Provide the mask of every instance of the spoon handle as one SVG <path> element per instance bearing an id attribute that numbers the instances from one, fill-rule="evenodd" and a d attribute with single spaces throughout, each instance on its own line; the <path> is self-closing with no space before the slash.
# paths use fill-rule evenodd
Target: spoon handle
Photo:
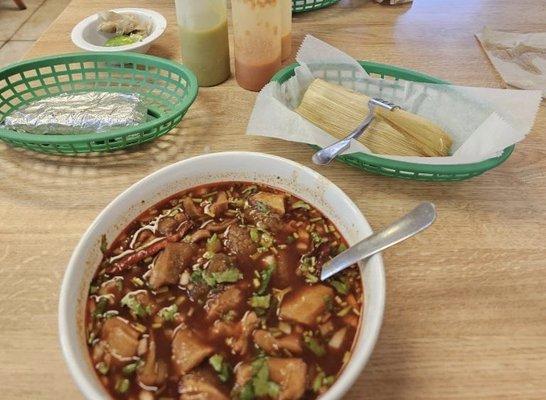
<path id="1" fill-rule="evenodd" d="M 389 247 L 415 235 L 430 226 L 436 218 L 436 210 L 434 204 L 428 202 L 424 202 L 400 219 L 378 232 L 361 241 L 338 255 L 334 258 L 323 265 L 320 279 L 323 281 L 337 273 L 361 260 L 365 259 Z"/>
<path id="2" fill-rule="evenodd" d="M 330 163 L 339 155 L 349 148 L 352 139 L 358 139 L 363 134 L 374 119 L 373 109 L 372 107 L 372 112 L 370 112 L 362 123 L 353 131 L 349 135 L 342 139 L 318 151 L 313 155 L 312 160 L 316 165 L 326 165 Z"/>

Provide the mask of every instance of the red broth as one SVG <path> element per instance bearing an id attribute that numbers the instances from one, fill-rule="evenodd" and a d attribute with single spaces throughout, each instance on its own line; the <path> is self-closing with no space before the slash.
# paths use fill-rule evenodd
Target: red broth
<path id="1" fill-rule="evenodd" d="M 267 186 L 241 182 L 229 182 L 201 186 L 176 194 L 148 209 L 132 222 L 109 247 L 104 240 L 101 247 L 104 255 L 90 288 L 86 312 L 86 327 L 90 357 L 100 380 L 113 398 L 142 400 L 155 399 L 316 399 L 332 385 L 349 358 L 358 325 L 363 296 L 358 268 L 354 266 L 323 283 L 319 281 L 321 265 L 346 248 L 347 244 L 333 224 L 313 206 L 290 194 Z"/>

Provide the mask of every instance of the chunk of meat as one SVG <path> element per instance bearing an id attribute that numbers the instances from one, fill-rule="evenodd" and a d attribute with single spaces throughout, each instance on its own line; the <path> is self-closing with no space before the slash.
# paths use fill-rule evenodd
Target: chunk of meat
<path id="1" fill-rule="evenodd" d="M 209 370 L 203 368 L 186 375 L 180 380 L 179 389 L 180 396 L 178 400 L 229 400 L 229 396 L 225 394 L 216 376 L 212 374 Z"/>
<path id="2" fill-rule="evenodd" d="M 215 201 L 210 207 L 210 211 L 217 217 L 221 215 L 226 211 L 227 211 L 229 203 L 228 202 L 228 197 L 225 191 L 220 191 L 217 196 L 216 200 Z"/>
<path id="3" fill-rule="evenodd" d="M 273 285 L 278 288 L 285 288 L 289 286 L 294 276 L 296 270 L 299 265 L 300 257 L 297 253 L 288 251 L 283 249 L 279 249 L 276 256 L 277 264 L 272 276 Z"/>
<path id="4" fill-rule="evenodd" d="M 359 320 L 359 318 L 355 315 L 351 313 L 352 314 L 345 315 L 342 319 L 345 324 L 354 328 L 357 328 Z"/>
<path id="5" fill-rule="evenodd" d="M 199 219 L 203 214 L 201 210 L 197 207 L 193 200 L 189 197 L 185 197 L 182 201 L 182 206 L 184 210 L 188 217 L 192 219 Z"/>
<path id="6" fill-rule="evenodd" d="M 244 293 L 242 289 L 235 285 L 230 285 L 220 292 L 213 295 L 213 297 L 207 301 L 205 308 L 207 312 L 207 318 L 212 320 L 219 317 L 229 310 L 237 310 L 244 301 Z"/>
<path id="7" fill-rule="evenodd" d="M 187 220 L 186 216 L 182 213 L 179 213 L 174 216 L 169 216 L 161 218 L 158 223 L 158 231 L 164 235 L 168 235 L 172 234 L 181 223 Z"/>
<path id="8" fill-rule="evenodd" d="M 137 370 L 137 376 L 140 382 L 145 385 L 159 387 L 164 383 L 168 375 L 168 365 L 162 360 L 158 360 L 156 353 L 156 344 L 154 339 L 150 339 L 144 362 Z"/>
<path id="9" fill-rule="evenodd" d="M 216 253 L 212 258 L 209 263 L 207 267 L 207 271 L 212 272 L 221 272 L 226 270 L 233 265 L 232 259 L 227 255 L 223 253 Z"/>
<path id="10" fill-rule="evenodd" d="M 105 362 L 109 365 L 111 361 L 112 355 L 108 350 L 108 346 L 106 342 L 99 340 L 93 346 L 91 356 L 94 365 L 101 361 Z"/>
<path id="11" fill-rule="evenodd" d="M 327 299 L 333 297 L 334 293 L 332 288 L 324 285 L 318 284 L 319 285 L 306 286 L 294 292 L 287 294 L 284 298 L 280 308 L 279 317 L 284 320 L 288 320 L 310 326 L 314 326 L 317 322 L 317 317 L 325 311 Z"/>
<path id="12" fill-rule="evenodd" d="M 281 230 L 283 225 L 282 220 L 280 215 L 275 212 L 271 211 L 267 207 L 264 211 L 264 207 L 261 202 L 251 206 L 244 211 L 245 218 L 254 224 L 259 228 L 267 230 L 273 232 L 277 232 Z"/>
<path id="13" fill-rule="evenodd" d="M 105 320 L 100 333 L 101 339 L 105 341 L 109 350 L 113 356 L 122 360 L 136 355 L 140 333 L 126 321 L 119 317 L 114 317 Z"/>
<path id="14" fill-rule="evenodd" d="M 156 289 L 167 284 L 174 284 L 178 283 L 180 274 L 185 268 L 189 267 L 195 251 L 194 246 L 188 243 L 181 242 L 179 243 L 168 243 L 162 253 L 161 253 L 152 267 L 149 282 L 151 288 Z"/>
<path id="15" fill-rule="evenodd" d="M 163 217 L 158 223 L 158 230 L 162 235 L 166 235 L 169 234 L 176 228 L 177 224 L 176 220 L 172 217 Z"/>
<path id="16" fill-rule="evenodd" d="M 212 222 L 206 224 L 205 227 L 208 230 L 216 233 L 223 232 L 231 225 L 236 222 L 237 219 L 233 218 L 232 218 L 219 222 L 218 222 L 211 220 Z"/>
<path id="17" fill-rule="evenodd" d="M 218 337 L 219 336 L 227 338 L 229 337 L 234 338 L 230 345 L 233 351 L 233 352 L 244 355 L 248 352 L 249 346 L 249 340 L 252 333 L 258 326 L 260 321 L 255 312 L 251 311 L 244 314 L 240 322 L 236 323 L 218 320 L 214 323 L 212 332 L 214 336 Z"/>
<path id="18" fill-rule="evenodd" d="M 280 385 L 278 400 L 296 400 L 301 399 L 305 392 L 307 371 L 307 365 L 301 358 L 278 358 L 272 357 L 267 360 L 269 372 L 269 376 L 272 381 Z M 236 375 L 235 378 L 237 387 L 241 387 L 252 378 L 253 371 L 250 363 L 244 363 L 237 366 L 235 371 Z"/>
<path id="19" fill-rule="evenodd" d="M 214 352 L 214 347 L 205 342 L 195 333 L 189 327 L 181 327 L 176 332 L 172 344 L 172 359 L 175 369 L 180 376 L 185 375 L 202 362 L 206 358 Z"/>
<path id="20" fill-rule="evenodd" d="M 144 290 L 140 290 L 130 293 L 133 293 L 135 298 L 147 311 L 148 315 L 153 315 L 157 312 L 159 307 L 148 291 L 143 289 Z"/>
<path id="21" fill-rule="evenodd" d="M 165 249 L 168 244 L 178 242 L 192 226 L 191 221 L 187 221 L 180 224 L 180 227 L 178 227 L 177 232 L 169 236 L 162 240 L 155 242 L 140 250 L 130 254 L 115 262 L 107 267 L 106 270 L 109 273 L 117 273 L 128 269 L 139 262 L 149 257 L 155 256 L 156 254 Z"/>
<path id="22" fill-rule="evenodd" d="M 329 319 L 328 321 L 320 325 L 319 324 L 319 329 L 322 336 L 325 337 L 329 336 L 335 329 L 335 327 L 332 321 L 332 319 Z"/>
<path id="23" fill-rule="evenodd" d="M 270 379 L 280 385 L 280 391 L 278 400 L 296 400 L 301 398 L 305 392 L 307 369 L 307 365 L 302 359 L 296 358 L 269 358 L 268 363 Z"/>
<path id="24" fill-rule="evenodd" d="M 247 259 L 251 255 L 255 254 L 257 250 L 257 246 L 252 240 L 250 236 L 250 231 L 248 227 L 244 226 L 232 225 L 226 233 L 225 235 L 226 239 L 226 245 L 231 251 L 244 260 Z"/>
<path id="25" fill-rule="evenodd" d="M 190 240 L 191 243 L 196 243 L 204 239 L 206 239 L 210 237 L 211 235 L 210 231 L 206 229 L 199 229 L 192 234 Z"/>
<path id="26" fill-rule="evenodd" d="M 285 214 L 285 195 L 267 192 L 258 192 L 249 198 L 250 203 L 253 205 L 259 202 L 263 204 L 271 211 L 275 212 L 281 216 Z"/>
<path id="27" fill-rule="evenodd" d="M 252 312 L 247 312 L 241 321 L 241 334 L 239 338 L 235 342 L 231 348 L 237 353 L 244 355 L 247 353 L 249 346 L 249 339 L 253 332 L 257 327 L 259 323 L 259 319 L 254 311 L 250 311 Z"/>
<path id="28" fill-rule="evenodd" d="M 241 363 L 236 366 L 235 371 L 235 380 L 236 386 L 241 387 L 245 385 L 252 377 L 253 373 L 251 364 L 249 363 Z"/>
<path id="29" fill-rule="evenodd" d="M 121 299 L 122 295 L 123 277 L 115 277 L 102 283 L 99 289 L 98 294 L 100 296 L 106 296 L 108 299 L 110 304 L 112 305 L 116 303 Z"/>
<path id="30" fill-rule="evenodd" d="M 311 248 L 311 239 L 309 234 L 304 228 L 300 228 L 297 232 L 298 234 L 298 238 L 296 242 L 296 249 L 301 253 L 299 254 L 304 254 L 308 252 Z"/>
<path id="31" fill-rule="evenodd" d="M 190 283 L 187 287 L 188 293 L 191 300 L 202 304 L 206 298 L 211 288 L 204 282 L 199 282 L 197 283 Z"/>
<path id="32" fill-rule="evenodd" d="M 303 350 L 300 336 L 295 333 L 278 338 L 274 337 L 269 331 L 263 330 L 256 330 L 253 336 L 256 344 L 270 355 L 279 355 L 283 350 L 287 350 L 290 354 L 295 355 L 301 354 Z"/>

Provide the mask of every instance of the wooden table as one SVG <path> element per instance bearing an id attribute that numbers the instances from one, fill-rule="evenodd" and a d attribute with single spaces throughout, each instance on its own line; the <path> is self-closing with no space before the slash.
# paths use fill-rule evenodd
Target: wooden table
<path id="1" fill-rule="evenodd" d="M 546 167 L 546 106 L 542 103 L 533 132 L 504 165 L 480 177 L 461 183 L 418 183 L 371 175 L 338 163 L 318 170 L 341 187 L 359 206 L 374 228 L 382 227 L 423 199 L 437 203 L 440 218 L 430 230 L 384 254 L 388 288 L 385 322 L 371 361 L 346 399 L 546 399 Z M 201 90 L 200 96 L 178 128 L 166 137 L 126 153 L 76 158 L 59 158 L 27 153 L 0 144 L 0 399 L 72 399 L 81 398 L 67 371 L 58 345 L 57 308 L 60 283 L 72 250 L 97 213 L 126 187 L 164 165 L 202 153 L 229 150 L 253 150 L 276 154 L 310 166 L 311 149 L 304 145 L 243 135 L 256 94 L 242 90 L 231 80 L 219 87 Z M 543 0 L 418 0 L 412 5 L 392 7 L 356 0 L 294 18 L 294 45 L 298 45 L 305 34 L 309 32 L 356 57 L 413 68 L 458 84 L 497 87 L 502 84 L 473 36 L 485 25 L 512 31 L 537 31 L 546 29 L 546 10 Z M 76 22 L 98 10 L 135 5 L 156 9 L 168 19 L 168 31 L 152 48 L 150 53 L 180 61 L 180 55 L 173 1 L 74 0 L 32 49 L 28 57 L 75 51 L 68 34 Z"/>

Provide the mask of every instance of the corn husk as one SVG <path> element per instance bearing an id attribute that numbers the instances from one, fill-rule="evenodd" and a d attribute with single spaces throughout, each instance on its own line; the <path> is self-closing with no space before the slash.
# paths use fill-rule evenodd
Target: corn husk
<path id="1" fill-rule="evenodd" d="M 359 140 L 363 144 L 373 153 L 389 155 L 435 157 L 449 155 L 452 143 L 451 137 L 438 126 L 422 117 L 400 109 L 390 111 L 376 106 L 376 118 Z M 344 138 L 360 124 L 368 113 L 367 104 L 370 98 L 362 94 L 351 91 L 341 86 L 330 83 L 320 79 L 315 79 L 306 91 L 300 104 L 295 111 L 315 125 L 339 139 Z"/>

